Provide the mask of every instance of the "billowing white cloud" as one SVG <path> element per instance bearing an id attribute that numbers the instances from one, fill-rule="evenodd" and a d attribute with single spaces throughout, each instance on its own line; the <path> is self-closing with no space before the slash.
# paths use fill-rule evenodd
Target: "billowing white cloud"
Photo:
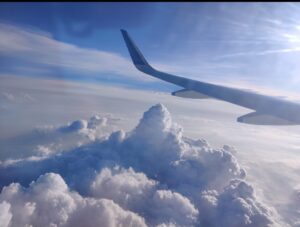
<path id="1" fill-rule="evenodd" d="M 105 168 L 96 176 L 95 180 L 91 185 L 91 195 L 94 197 L 111 199 L 122 207 L 133 211 L 141 215 L 145 213 L 148 217 L 148 222 L 152 225 L 167 223 L 173 221 L 182 226 L 182 225 L 186 226 L 195 224 L 197 220 L 198 211 L 190 201 L 190 200 L 178 193 L 163 189 L 158 189 L 161 187 L 158 182 L 147 178 L 146 174 L 140 173 L 136 173 L 131 167 L 127 170 L 116 167 L 112 169 Z"/>
<path id="2" fill-rule="evenodd" d="M 203 191 L 201 194 L 200 206 L 206 215 L 202 216 L 203 222 L 210 226 L 238 227 L 239 226 L 255 226 L 260 227 L 267 226 L 271 226 L 275 225 L 273 220 L 272 215 L 274 215 L 273 210 L 268 208 L 257 201 L 254 191 L 253 187 L 248 183 L 242 180 L 236 179 L 230 182 L 228 186 L 227 185 L 221 193 L 214 190 Z"/>
<path id="3" fill-rule="evenodd" d="M 0 203 L 0 222 L 3 227 L 5 227 L 9 226 L 10 223 L 12 218 L 12 214 L 10 210 L 11 206 L 10 204 L 5 201 L 4 201 Z"/>
<path id="4" fill-rule="evenodd" d="M 287 222 L 291 224 L 291 226 L 299 227 L 300 225 L 300 189 L 299 185 L 295 187 L 290 197 L 290 202 L 288 205 L 283 211 L 287 217 Z"/>
<path id="5" fill-rule="evenodd" d="M 125 207 L 129 208 L 133 208 L 139 206 L 143 206 L 143 204 L 139 204 L 137 203 L 150 195 L 155 189 L 157 184 L 154 180 L 148 179 L 146 175 L 142 173 L 136 173 L 132 168 L 126 169 L 121 169 L 117 166 L 111 169 L 109 168 L 103 168 L 100 173 L 96 176 L 94 180 L 91 184 L 91 190 L 90 194 L 94 197 L 104 197 L 115 201 Z"/>
<path id="6" fill-rule="evenodd" d="M 187 198 L 176 192 L 172 192 L 168 190 L 160 190 L 155 193 L 153 198 L 154 206 L 151 211 L 149 211 L 150 214 L 153 213 L 156 221 L 163 220 L 166 218 L 180 226 L 189 226 L 195 224 L 199 212 L 190 202 Z"/>
<path id="7" fill-rule="evenodd" d="M 4 151 L 2 155 L 8 154 L 9 159 L 1 163 L 9 163 L 18 159 L 28 157 L 29 159 L 36 158 L 43 158 L 52 154 L 60 152 L 83 145 L 96 140 L 97 138 L 104 137 L 109 133 L 111 124 L 113 124 L 116 119 L 111 116 L 103 116 L 95 115 L 87 120 L 77 120 L 62 126 L 51 126 L 37 127 L 28 133 L 19 135 L 6 140 L 0 141 L 1 146 Z"/>
<path id="8" fill-rule="evenodd" d="M 128 226 L 140 225 L 181 226 L 205 225 L 210 226 L 279 226 L 279 217 L 272 209 L 261 203 L 255 195 L 253 187 L 245 181 L 246 173 L 235 157 L 236 150 L 228 145 L 220 149 L 214 149 L 204 140 L 196 140 L 184 137 L 182 128 L 172 121 L 171 115 L 164 105 L 158 104 L 146 111 L 137 126 L 129 132 L 115 131 L 107 137 L 102 137 L 98 134 L 96 139 L 89 143 L 70 150 L 51 155 L 41 160 L 22 160 L 9 164 L 1 165 L 0 172 L 1 187 L 9 185 L 2 190 L 0 203 L 5 201 L 10 205 L 10 209 L 6 206 L 5 220 L 9 220 L 12 214 L 10 222 L 35 223 L 44 224 L 52 222 L 64 226 L 71 224 L 86 222 L 91 225 L 99 222 L 103 226 L 114 226 L 117 220 Z M 94 117 L 89 121 L 77 121 L 58 129 L 69 132 L 85 130 L 96 122 L 104 123 L 98 117 Z M 22 215 L 15 217 L 19 209 L 25 209 Z M 50 215 L 43 217 L 50 208 L 54 213 Z M 16 196 L 10 197 L 11 191 L 16 191 Z M 39 217 L 34 216 L 35 210 L 39 210 Z M 19 183 L 28 188 L 22 191 Z M 28 197 L 32 200 L 23 200 Z M 99 215 L 97 209 L 101 209 Z M 61 199 L 56 200 L 56 196 Z"/>
<path id="9" fill-rule="evenodd" d="M 17 183 L 13 183 L 6 187 L 4 187 L 0 196 L 1 207 L 4 212 L 1 217 L 6 225 L 3 226 L 91 226 L 103 226 L 107 227 L 114 226 L 146 226 L 143 218 L 129 211 L 124 210 L 112 201 L 104 199 L 84 198 L 76 192 L 70 190 L 60 175 L 52 173 L 48 173 L 39 177 L 36 181 L 31 183 L 29 187 L 24 189 Z"/>

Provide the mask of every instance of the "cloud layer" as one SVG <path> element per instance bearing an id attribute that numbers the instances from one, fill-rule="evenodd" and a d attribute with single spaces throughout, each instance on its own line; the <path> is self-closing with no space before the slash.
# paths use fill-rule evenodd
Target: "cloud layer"
<path id="1" fill-rule="evenodd" d="M 50 71 L 53 75 L 53 69 L 63 69 L 72 73 L 76 72 L 80 74 L 84 73 L 85 76 L 95 75 L 101 73 L 122 75 L 127 77 L 134 76 L 138 80 L 148 80 L 144 77 L 139 77 L 140 73 L 135 70 L 131 62 L 127 59 L 115 53 L 93 49 L 81 48 L 77 46 L 56 40 L 49 34 L 45 32 L 37 30 L 27 29 L 12 25 L 3 23 L 0 23 L 0 33 L 1 37 L 0 44 L 0 55 L 5 56 L 6 63 L 2 68 L 16 71 L 21 70 L 23 74 L 33 74 L 38 73 L 38 75 L 45 74 L 49 75 Z M 14 61 L 10 62 L 11 57 Z M 17 66 L 16 68 L 16 62 L 18 62 Z"/>
<path id="2" fill-rule="evenodd" d="M 17 159 L 21 159 L 26 157 L 30 159 L 33 158 L 42 158 L 58 152 L 65 151 L 96 140 L 98 137 L 105 137 L 118 119 L 109 115 L 103 116 L 95 115 L 87 120 L 77 120 L 62 126 L 56 126 L 48 125 L 50 126 L 37 127 L 31 131 L 5 140 L 0 140 L 0 144 L 3 150 L 1 156 L 8 157 L 7 160 L 1 163 L 8 163 Z"/>
<path id="3" fill-rule="evenodd" d="M 0 197 L 1 220 L 9 226 L 24 225 L 80 226 L 83 222 L 85 226 L 113 226 L 117 225 L 124 226 L 192 226 L 196 225 L 215 226 L 279 226 L 280 219 L 274 210 L 261 203 L 256 197 L 254 188 L 245 180 L 246 172 L 239 164 L 234 155 L 235 151 L 231 146 L 225 146 L 220 149 L 213 149 L 204 139 L 196 140 L 184 137 L 182 128 L 172 121 L 171 115 L 164 105 L 158 104 L 146 111 L 137 126 L 130 132 L 116 131 L 106 137 L 102 137 L 98 134 L 95 140 L 67 151 L 55 153 L 38 160 L 21 160 L 8 164 L 1 164 L 0 179 L 2 190 Z M 82 130 L 93 126 L 93 121 L 98 119 L 92 118 L 89 122 L 83 121 L 76 121 L 66 127 L 60 127 L 63 132 Z"/>
<path id="4" fill-rule="evenodd" d="M 23 189 L 20 184 L 16 183 L 11 184 L 3 189 L 0 198 L 1 201 L 0 206 L 4 226 L 24 226 L 28 225 L 37 226 L 146 226 L 143 218 L 129 211 L 125 211 L 111 200 L 103 199 L 84 198 L 75 192 L 71 192 L 65 182 L 58 174 L 49 173 L 41 176 L 27 188 Z"/>

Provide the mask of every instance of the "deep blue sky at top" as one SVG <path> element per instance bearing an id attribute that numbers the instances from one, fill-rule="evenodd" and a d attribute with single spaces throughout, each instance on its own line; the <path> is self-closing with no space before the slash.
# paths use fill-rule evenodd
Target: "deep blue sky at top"
<path id="1" fill-rule="evenodd" d="M 149 61 L 169 67 L 173 72 L 186 73 L 182 76 L 215 81 L 229 81 L 238 79 L 260 85 L 267 85 L 297 90 L 300 84 L 300 67 L 298 63 L 300 43 L 300 4 L 294 3 L 0 3 L 0 23 L 8 23 L 21 28 L 34 29 L 49 33 L 53 39 L 61 42 L 75 45 L 79 47 L 115 53 L 127 58 L 129 57 L 120 33 L 120 27 L 128 30 Z M 7 69 L 12 66 L 10 59 L 0 52 L 0 60 L 7 64 L 2 63 L 3 68 Z M 61 73 L 69 74 L 62 69 Z M 124 83 L 121 78 L 119 83 Z"/>
<path id="2" fill-rule="evenodd" d="M 178 40 L 182 41 L 192 35 L 195 24 L 199 22 L 196 18 L 187 19 L 187 17 L 202 16 L 198 18 L 204 22 L 210 19 L 205 16 L 216 17 L 219 6 L 209 3 L 136 3 L 2 3 L 0 9 L 0 20 L 12 22 L 24 26 L 29 26 L 50 32 L 56 40 L 75 44 L 84 47 L 124 53 L 127 51 L 124 47 L 123 41 L 120 35 L 120 28 L 127 29 L 134 38 L 138 40 L 143 40 L 143 50 L 154 52 L 166 47 L 165 53 L 157 53 L 171 55 L 170 51 L 179 49 L 183 45 L 173 41 Z M 218 34 L 208 34 L 206 30 L 202 35 L 202 37 L 195 37 L 195 41 L 199 38 L 201 40 L 206 39 L 205 36 L 216 36 L 211 38 L 216 39 Z M 208 22 L 203 28 L 207 30 L 212 30 L 218 31 L 217 26 L 213 30 Z"/>
<path id="3" fill-rule="evenodd" d="M 152 6 L 146 3 L 137 3 L 133 4 L 123 3 L 16 3 L 1 4 L 1 13 L 0 18 L 3 20 L 11 21 L 24 26 L 32 26 L 51 33 L 56 40 L 71 43 L 85 47 L 119 51 L 120 41 L 119 29 L 123 27 L 130 29 L 140 29 L 148 22 L 147 18 L 150 14 Z"/>

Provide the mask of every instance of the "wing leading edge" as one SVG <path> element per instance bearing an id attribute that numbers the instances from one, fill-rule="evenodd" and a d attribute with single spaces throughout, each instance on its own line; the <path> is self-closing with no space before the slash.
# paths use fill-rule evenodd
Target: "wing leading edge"
<path id="1" fill-rule="evenodd" d="M 124 39 L 134 65 L 140 71 L 157 78 L 180 86 L 187 90 L 199 93 L 203 96 L 211 97 L 254 110 L 256 114 L 254 118 L 251 114 L 251 121 L 245 120 L 245 118 L 238 118 L 238 122 L 251 124 L 272 125 L 296 125 L 300 124 L 300 104 L 265 95 L 258 94 L 253 92 L 235 88 L 232 88 L 194 80 L 170 74 L 157 70 L 150 65 L 144 57 L 129 35 L 126 30 L 121 30 Z M 272 120 L 268 120 L 267 116 L 271 117 Z M 259 115 L 265 117 L 258 117 Z"/>

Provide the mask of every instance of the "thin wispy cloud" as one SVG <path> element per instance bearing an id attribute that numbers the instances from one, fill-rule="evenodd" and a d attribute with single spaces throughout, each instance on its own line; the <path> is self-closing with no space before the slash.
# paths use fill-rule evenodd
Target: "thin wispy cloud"
<path id="1" fill-rule="evenodd" d="M 89 76 L 101 76 L 101 74 L 116 74 L 131 78 L 133 77 L 138 80 L 147 80 L 147 77 L 142 77 L 140 73 L 135 69 L 129 59 L 126 58 L 117 53 L 110 52 L 94 49 L 81 48 L 81 47 L 56 40 L 52 38 L 49 34 L 39 31 L 29 30 L 8 24 L 0 23 L 0 34 L 1 38 L 0 43 L 0 54 L 29 63 L 37 64 L 40 67 L 46 69 L 49 67 L 56 67 L 71 71 L 72 72 L 79 72 L 84 75 Z M 14 64 L 13 67 L 17 67 Z"/>
<path id="2" fill-rule="evenodd" d="M 214 59 L 216 60 L 224 59 L 228 58 L 231 58 L 247 56 L 260 56 L 273 54 L 286 53 L 300 52 L 300 47 L 296 47 L 294 48 L 279 49 L 271 50 L 258 51 L 252 52 L 241 52 L 230 54 L 219 56 Z"/>

